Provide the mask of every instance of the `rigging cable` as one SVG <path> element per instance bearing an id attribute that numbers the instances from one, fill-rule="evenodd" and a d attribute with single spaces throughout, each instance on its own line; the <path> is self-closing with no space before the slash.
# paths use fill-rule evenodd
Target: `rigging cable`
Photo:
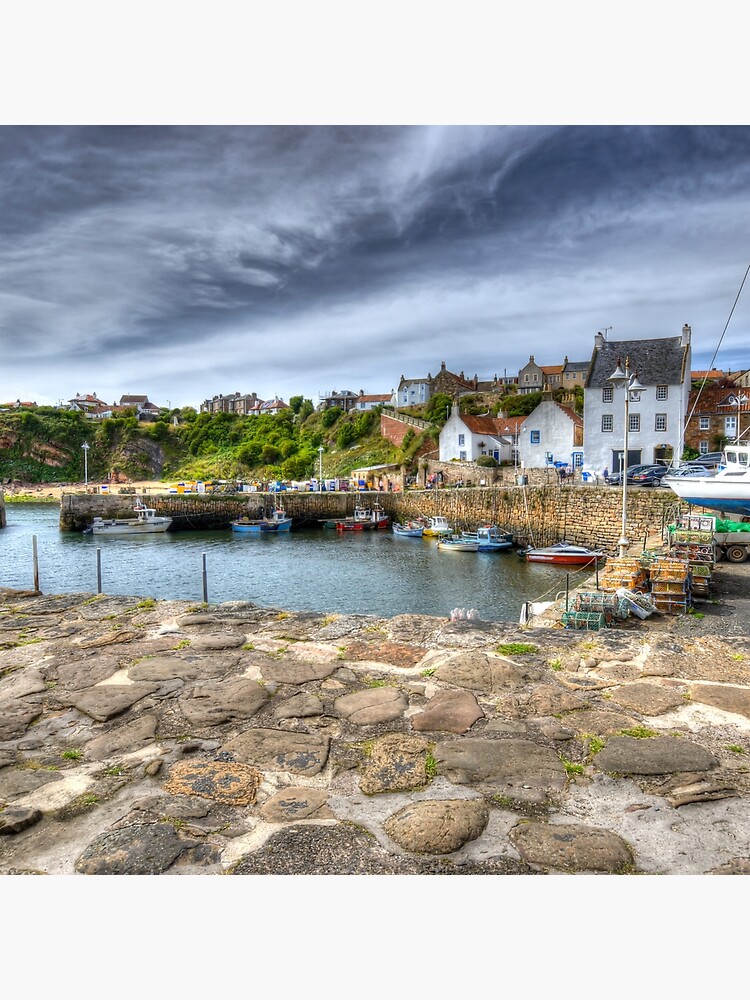
<path id="1" fill-rule="evenodd" d="M 692 408 L 685 422 L 685 428 L 687 428 L 696 408 L 707 381 L 709 372 L 713 369 L 713 365 L 722 343 L 746 280 L 750 271 L 750 265 L 748 265 L 733 305 L 714 353 L 711 360 L 707 371 L 699 390 Z"/>

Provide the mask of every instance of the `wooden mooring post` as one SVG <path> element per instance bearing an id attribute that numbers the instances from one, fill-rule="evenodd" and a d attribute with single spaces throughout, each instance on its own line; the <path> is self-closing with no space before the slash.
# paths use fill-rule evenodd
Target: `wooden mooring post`
<path id="1" fill-rule="evenodd" d="M 207 561 L 206 554 L 202 553 L 202 574 L 203 596 L 203 604 L 208 604 L 207 573 Z"/>
<path id="2" fill-rule="evenodd" d="M 34 581 L 34 589 L 36 592 L 40 592 L 39 579 L 39 565 L 38 560 L 37 537 L 34 533 L 32 536 L 33 569 Z"/>

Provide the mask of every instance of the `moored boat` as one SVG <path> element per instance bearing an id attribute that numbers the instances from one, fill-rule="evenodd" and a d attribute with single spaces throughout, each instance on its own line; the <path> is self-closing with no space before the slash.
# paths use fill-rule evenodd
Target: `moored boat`
<path id="1" fill-rule="evenodd" d="M 392 523 L 392 530 L 394 535 L 401 537 L 416 537 L 421 538 L 424 531 L 424 525 L 415 521 L 409 521 L 404 524 L 396 522 Z"/>
<path id="2" fill-rule="evenodd" d="M 133 509 L 137 517 L 132 518 L 123 518 L 105 519 L 98 516 L 94 518 L 92 524 L 85 530 L 83 534 L 108 535 L 128 535 L 158 533 L 167 531 L 172 522 L 172 518 L 164 515 L 157 515 L 155 509 L 148 506 L 139 498 L 135 503 Z"/>
<path id="3" fill-rule="evenodd" d="M 508 550 L 513 547 L 513 537 L 511 532 L 501 532 L 499 528 L 494 525 L 486 524 L 478 527 L 475 532 L 461 531 L 461 537 L 470 541 L 478 541 L 479 545 L 478 551 L 482 552 L 487 551 L 499 551 Z"/>
<path id="4" fill-rule="evenodd" d="M 667 475 L 662 480 L 662 485 L 667 486 L 682 500 L 689 504 L 724 513 L 736 515 L 750 515 L 750 445 L 726 445 L 724 449 L 724 459 L 715 474 L 702 476 L 677 476 Z"/>
<path id="5" fill-rule="evenodd" d="M 355 506 L 352 517 L 341 519 L 335 521 L 335 528 L 341 531 L 368 530 L 388 527 L 389 517 L 378 503 L 374 503 L 371 509 L 359 505 Z"/>
<path id="6" fill-rule="evenodd" d="M 595 566 L 605 558 L 605 554 L 599 550 L 593 550 L 585 546 L 578 545 L 564 541 L 552 545 L 538 548 L 530 547 L 518 552 L 527 562 L 543 563 L 566 566 Z"/>
<path id="7" fill-rule="evenodd" d="M 453 528 L 449 523 L 447 518 L 443 516 L 428 517 L 423 519 L 425 525 L 423 532 L 424 536 L 433 537 L 447 536 L 453 534 Z"/>
<path id="8" fill-rule="evenodd" d="M 267 533 L 282 533 L 291 531 L 292 519 L 282 508 L 276 507 L 271 514 L 252 519 L 246 516 L 235 520 L 231 522 L 231 528 L 233 532 L 254 534 Z"/>
<path id="9" fill-rule="evenodd" d="M 479 541 L 467 539 L 457 535 L 439 537 L 437 544 L 437 548 L 442 551 L 450 551 L 475 552 L 479 551 Z"/>

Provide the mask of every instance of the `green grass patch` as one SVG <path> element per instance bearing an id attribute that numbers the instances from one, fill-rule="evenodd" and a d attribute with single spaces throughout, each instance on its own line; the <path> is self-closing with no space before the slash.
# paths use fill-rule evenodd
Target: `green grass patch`
<path id="1" fill-rule="evenodd" d="M 511 643 L 502 643 L 496 647 L 496 652 L 505 655 L 523 655 L 532 654 L 537 652 L 537 648 L 534 644 L 526 643 L 513 642 Z"/>
<path id="2" fill-rule="evenodd" d="M 637 739 L 644 739 L 656 737 L 658 734 L 652 730 L 642 726 L 637 726 L 632 728 L 619 730 L 619 735 L 626 736 Z"/>
<path id="3" fill-rule="evenodd" d="M 67 760 L 81 760 L 84 755 L 82 750 L 77 748 L 74 748 L 60 752 L 60 758 Z"/>
<path id="4" fill-rule="evenodd" d="M 562 756 L 560 758 L 567 775 L 583 774 L 584 770 L 584 765 L 579 763 L 575 763 Z"/>

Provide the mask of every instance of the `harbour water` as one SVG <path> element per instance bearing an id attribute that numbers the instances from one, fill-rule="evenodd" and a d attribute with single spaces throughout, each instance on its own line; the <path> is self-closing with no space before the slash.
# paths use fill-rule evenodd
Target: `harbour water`
<path id="1" fill-rule="evenodd" d="M 98 591 L 101 571 L 101 593 L 203 602 L 204 590 L 209 604 L 240 600 L 291 611 L 316 611 L 341 614 L 354 613 L 391 617 L 401 614 L 422 614 L 448 617 L 455 608 L 476 609 L 484 621 L 518 622 L 524 601 L 551 601 L 592 574 L 558 567 L 526 563 L 514 551 L 487 553 L 440 552 L 434 539 L 398 538 L 390 530 L 343 532 L 323 528 L 260 536 L 221 531 L 198 531 L 123 537 L 107 537 L 59 532 L 59 509 L 56 504 L 7 504 L 7 528 L 0 530 L 0 587 L 31 590 L 34 586 L 34 536 L 36 541 L 39 588 L 45 594 Z"/>

